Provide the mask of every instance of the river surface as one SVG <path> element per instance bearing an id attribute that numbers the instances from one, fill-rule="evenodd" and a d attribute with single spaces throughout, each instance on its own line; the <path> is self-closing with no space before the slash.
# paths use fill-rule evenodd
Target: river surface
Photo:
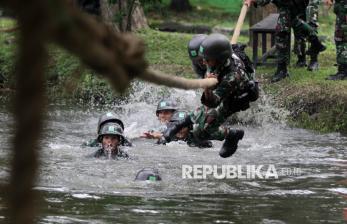
<path id="1" fill-rule="evenodd" d="M 42 194 L 43 204 L 38 223 L 258 223 L 271 224 L 294 223 L 344 223 L 343 210 L 347 205 L 347 201 L 344 197 L 347 193 L 347 186 L 341 182 L 346 179 L 347 157 L 347 138 L 336 133 L 330 134 L 318 134 L 305 130 L 288 127 L 282 120 L 285 112 L 272 107 L 264 97 L 257 105 L 252 105 L 252 109 L 239 115 L 239 122 L 234 126 L 245 130 L 245 136 L 233 157 L 225 159 L 218 157 L 218 151 L 222 142 L 214 141 L 214 147 L 210 149 L 191 148 L 180 142 L 174 142 L 165 146 L 154 144 L 154 140 L 145 140 L 137 138 L 142 132 L 156 125 L 155 108 L 160 97 L 169 93 L 161 92 L 152 87 L 139 87 L 127 102 L 102 108 L 95 106 L 79 106 L 68 104 L 51 104 L 48 108 L 47 121 L 42 141 L 40 177 L 35 189 Z M 125 134 L 132 139 L 135 146 L 123 149 L 130 154 L 131 160 L 113 160 L 95 159 L 90 156 L 97 148 L 80 147 L 84 141 L 95 138 L 96 126 L 99 115 L 108 110 L 114 110 L 126 124 Z M 10 141 L 13 131 L 13 121 L 8 110 L 0 106 L 0 145 L 0 181 L 4 183 L 8 182 L 9 170 Z M 227 178 L 219 179 L 209 174 L 206 179 L 185 179 L 182 175 L 182 165 L 190 166 L 207 165 L 218 166 L 220 175 L 223 167 L 241 167 L 239 178 Z M 174 90 L 171 96 L 179 101 L 182 108 L 192 109 L 199 104 L 198 94 L 192 91 Z M 157 168 L 163 180 L 159 182 L 140 182 L 134 180 L 137 171 L 146 167 Z M 278 177 L 267 178 L 244 178 L 247 166 L 262 166 L 266 169 L 261 170 L 262 177 L 264 177 L 268 167 L 274 168 Z M 0 220 L 4 222 L 4 207 L 0 205 Z M 3 195 L 0 194 L 0 204 L 4 203 Z"/>

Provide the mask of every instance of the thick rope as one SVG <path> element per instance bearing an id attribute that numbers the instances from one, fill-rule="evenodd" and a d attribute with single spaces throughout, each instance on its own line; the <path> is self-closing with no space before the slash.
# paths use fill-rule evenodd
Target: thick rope
<path id="1" fill-rule="evenodd" d="M 28 3 L 22 5 L 29 10 L 20 11 L 18 19 L 21 26 L 19 44 L 19 56 L 16 69 L 16 79 L 17 81 L 14 111 L 15 123 L 16 128 L 13 143 L 13 151 L 12 168 L 8 192 L 9 201 L 8 222 L 17 224 L 28 223 L 34 223 L 37 211 L 37 197 L 32 189 L 35 185 L 37 175 L 39 154 L 39 142 L 43 119 L 43 115 L 45 108 L 45 79 L 44 70 L 47 57 L 46 50 L 44 46 L 44 33 L 45 27 L 42 23 L 45 17 L 44 12 L 38 13 L 32 16 L 31 12 L 33 6 Z"/>

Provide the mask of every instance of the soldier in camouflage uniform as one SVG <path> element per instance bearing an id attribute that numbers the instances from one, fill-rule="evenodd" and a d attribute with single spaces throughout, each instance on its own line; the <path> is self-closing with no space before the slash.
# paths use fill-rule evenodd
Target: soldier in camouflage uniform
<path id="1" fill-rule="evenodd" d="M 120 148 L 121 144 L 122 141 L 124 137 L 123 132 L 123 127 L 118 123 L 106 123 L 102 125 L 98 135 L 98 142 L 100 142 L 101 146 L 101 148 L 95 152 L 93 156 L 97 158 L 104 157 L 111 159 L 125 158 L 129 158 L 128 154 Z"/>
<path id="2" fill-rule="evenodd" d="M 347 80 L 347 0 L 335 0 L 334 5 L 334 13 L 336 14 L 335 37 L 336 50 L 336 54 L 338 69 L 337 73 L 333 75 L 331 75 L 326 79 L 331 80 Z M 329 5 L 333 5 L 333 0 L 328 0 L 325 2 Z"/>
<path id="3" fill-rule="evenodd" d="M 97 127 L 97 136 L 99 136 L 101 128 L 104 124 L 109 123 L 115 123 L 119 124 L 122 128 L 124 131 L 124 125 L 123 123 L 114 112 L 108 112 L 100 116 Z M 101 145 L 97 138 L 96 139 L 92 139 L 82 144 L 82 147 L 100 147 Z M 124 136 L 123 137 L 120 144 L 124 146 L 132 146 L 132 145 L 131 141 Z"/>
<path id="4" fill-rule="evenodd" d="M 222 158 L 231 156 L 236 151 L 237 147 L 238 141 L 243 138 L 244 130 L 235 130 L 221 126 L 231 114 L 249 108 L 249 102 L 258 99 L 258 87 L 254 79 L 254 69 L 252 73 L 247 72 L 246 67 L 241 59 L 237 55 L 232 53 L 232 48 L 228 39 L 224 35 L 218 34 L 210 34 L 202 43 L 199 52 L 202 56 L 207 66 L 207 78 L 214 77 L 218 78 L 218 84 L 212 89 L 205 89 L 201 99 L 202 105 L 183 120 L 166 130 L 161 141 L 165 143 L 171 141 L 177 132 L 183 128 L 193 125 L 193 133 L 194 140 L 200 141 L 211 140 L 225 140 L 225 141 L 219 153 Z M 210 108 L 215 108 L 215 113 L 211 112 Z"/>
<path id="5" fill-rule="evenodd" d="M 311 65 L 317 64 L 318 54 L 326 49 L 324 45 L 320 41 L 317 36 L 316 30 L 307 23 L 298 17 L 301 12 L 305 11 L 307 7 L 307 0 L 244 0 L 245 4 L 249 5 L 254 2 L 255 6 L 259 5 L 263 6 L 269 3 L 275 4 L 279 11 L 279 18 L 277 24 L 276 38 L 275 39 L 276 43 L 276 47 L 279 52 L 278 57 L 278 65 L 277 70 L 272 79 L 272 82 L 276 82 L 280 80 L 289 76 L 287 69 L 289 62 L 290 45 L 288 45 L 290 37 L 290 29 L 293 28 L 296 35 L 301 38 L 307 38 L 311 45 L 308 51 L 311 57 Z"/>
<path id="6" fill-rule="evenodd" d="M 320 1 L 318 0 L 309 0 L 307 7 L 305 12 L 301 12 L 298 16 L 300 20 L 306 21 L 316 32 L 317 34 L 318 25 L 319 27 L 318 21 L 318 17 L 319 5 Z M 307 66 L 306 59 L 306 54 L 307 54 L 306 50 L 307 40 L 301 35 L 296 35 L 295 33 L 295 39 L 293 51 L 297 56 L 298 60 L 296 64 L 297 67 L 305 67 Z M 317 60 L 311 60 L 311 62 L 308 67 L 308 70 L 312 71 L 317 70 L 319 65 Z"/>

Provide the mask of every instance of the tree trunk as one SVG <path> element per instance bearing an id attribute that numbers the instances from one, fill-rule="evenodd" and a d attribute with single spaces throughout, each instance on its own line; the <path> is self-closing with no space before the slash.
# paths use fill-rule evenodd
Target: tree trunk
<path id="1" fill-rule="evenodd" d="M 103 21 L 115 28 L 115 30 L 123 32 L 126 31 L 132 31 L 149 27 L 141 5 L 139 0 L 120 0 L 116 1 L 104 0 L 100 0 L 101 12 L 101 16 Z"/>
<path id="2" fill-rule="evenodd" d="M 175 11 L 178 12 L 184 12 L 191 11 L 192 9 L 192 7 L 189 1 L 190 0 L 171 0 L 170 7 L 170 9 Z"/>

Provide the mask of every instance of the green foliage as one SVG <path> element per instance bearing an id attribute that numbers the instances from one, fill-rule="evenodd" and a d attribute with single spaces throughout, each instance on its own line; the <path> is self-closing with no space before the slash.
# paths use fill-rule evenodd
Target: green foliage
<path id="1" fill-rule="evenodd" d="M 338 104 L 331 107 L 322 108 L 318 114 L 310 115 L 306 112 L 302 112 L 296 119 L 291 121 L 293 125 L 308 129 L 315 130 L 326 133 L 327 132 L 340 132 L 347 135 L 347 109 L 346 105 Z"/>

